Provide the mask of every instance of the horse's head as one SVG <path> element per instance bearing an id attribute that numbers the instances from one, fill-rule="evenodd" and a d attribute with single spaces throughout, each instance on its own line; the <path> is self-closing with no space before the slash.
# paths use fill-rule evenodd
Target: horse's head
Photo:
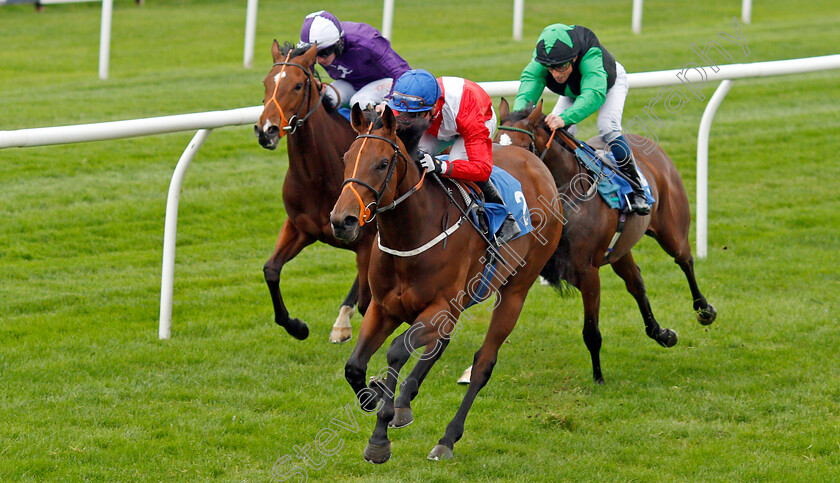
<path id="1" fill-rule="evenodd" d="M 265 90 L 264 109 L 255 128 L 255 133 L 262 147 L 274 150 L 283 136 L 297 129 L 319 100 L 318 87 L 313 80 L 312 67 L 316 59 L 317 49 L 315 45 L 297 48 L 287 42 L 282 48 L 275 39 L 271 49 L 274 65 L 264 80 Z"/>
<path id="2" fill-rule="evenodd" d="M 494 142 L 504 145 L 512 145 L 522 147 L 538 154 L 537 150 L 545 146 L 547 140 L 543 139 L 544 129 L 540 129 L 540 124 L 544 116 L 542 112 L 543 102 L 542 100 L 533 108 L 520 111 L 510 112 L 508 102 L 502 97 L 499 109 L 500 126 L 494 138 Z M 538 149 L 537 144 L 542 145 Z"/>
<path id="3" fill-rule="evenodd" d="M 344 156 L 345 168 L 345 179 L 341 193 L 332 211 L 330 218 L 334 234 L 337 238 L 350 242 L 357 238 L 363 225 L 372 221 L 379 212 L 393 208 L 398 187 L 405 177 L 408 170 L 418 170 L 414 164 L 409 162 L 405 146 L 397 134 L 397 126 L 394 114 L 387 106 L 380 118 L 374 111 L 362 111 L 358 104 L 352 108 L 351 123 L 358 136 Z"/>

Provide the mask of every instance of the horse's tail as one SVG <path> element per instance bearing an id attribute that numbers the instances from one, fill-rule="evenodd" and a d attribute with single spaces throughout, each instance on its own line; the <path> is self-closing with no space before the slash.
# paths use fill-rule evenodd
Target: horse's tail
<path id="1" fill-rule="evenodd" d="M 543 268 L 540 274 L 547 282 L 557 290 L 562 297 L 572 297 L 575 293 L 575 285 L 576 283 L 574 271 L 569 256 L 570 247 L 568 240 L 563 236 L 560 241 L 557 248 Z"/>

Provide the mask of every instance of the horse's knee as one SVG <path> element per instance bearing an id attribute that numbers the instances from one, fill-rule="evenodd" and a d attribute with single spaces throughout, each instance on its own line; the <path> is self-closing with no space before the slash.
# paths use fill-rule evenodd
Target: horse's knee
<path id="1" fill-rule="evenodd" d="M 263 270 L 265 281 L 269 283 L 275 282 L 279 282 L 280 274 L 280 267 L 270 261 L 265 263 Z"/>
<path id="2" fill-rule="evenodd" d="M 364 381 L 366 370 L 358 362 L 351 358 L 345 365 L 345 378 L 349 384 L 355 388 L 360 385 L 364 386 Z"/>
<path id="3" fill-rule="evenodd" d="M 387 350 L 386 355 L 386 360 L 390 368 L 391 367 L 401 367 L 409 357 L 409 351 L 404 342 L 406 338 L 402 337 L 397 337 Z"/>

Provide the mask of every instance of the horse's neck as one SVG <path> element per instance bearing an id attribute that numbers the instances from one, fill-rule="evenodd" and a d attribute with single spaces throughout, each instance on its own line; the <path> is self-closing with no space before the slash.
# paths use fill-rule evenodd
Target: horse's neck
<path id="1" fill-rule="evenodd" d="M 450 219 L 446 227 L 441 228 L 441 220 L 449 206 L 449 201 L 437 183 L 428 174 L 423 182 L 423 186 L 393 209 L 379 214 L 378 230 L 382 244 L 392 249 L 405 251 L 414 249 L 426 243 L 455 222 L 458 218 Z M 400 189 L 394 198 L 397 198 L 408 191 L 420 181 L 420 173 L 414 169 L 410 169 L 409 174 L 399 185 Z"/>
<path id="2" fill-rule="evenodd" d="M 349 128 L 343 120 L 339 120 L 328 114 L 322 107 L 318 107 L 307 120 L 293 133 L 288 135 L 289 172 L 304 181 L 312 181 L 320 184 L 331 180 L 340 184 L 343 174 L 343 167 L 342 157 L 352 143 L 353 137 Z"/>
<path id="3" fill-rule="evenodd" d="M 573 177 L 579 173 L 579 166 L 573 154 L 554 142 L 550 147 L 550 149 L 545 155 L 544 162 L 549 169 L 557 185 L 561 189 L 571 181 Z"/>

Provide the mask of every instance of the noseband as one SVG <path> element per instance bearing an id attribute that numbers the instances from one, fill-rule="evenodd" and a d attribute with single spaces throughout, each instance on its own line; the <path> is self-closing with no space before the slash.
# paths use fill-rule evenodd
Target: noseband
<path id="1" fill-rule="evenodd" d="M 282 75 L 286 66 L 293 66 L 299 68 L 306 76 L 306 81 L 304 93 L 297 113 L 287 120 L 284 113 L 277 100 L 277 96 L 279 81 L 275 83 L 274 91 L 272 95 L 271 100 L 279 111 L 282 121 L 285 125 L 280 128 L 288 134 L 293 134 L 315 111 L 321 104 L 327 91 L 322 91 L 315 106 L 311 109 L 302 117 L 301 116 L 304 108 L 308 102 L 311 89 L 312 77 L 312 73 L 302 65 L 288 61 L 291 51 L 287 56 L 286 61 L 273 63 L 273 66 L 283 65 L 283 67 L 278 75 Z"/>
<path id="2" fill-rule="evenodd" d="M 358 169 L 360 157 L 368 138 L 380 140 L 385 142 L 392 146 L 394 153 L 389 162 L 387 174 L 379 190 L 362 180 L 354 177 L 348 178 L 342 183 L 342 190 L 349 186 L 359 201 L 360 209 L 359 224 L 361 226 L 374 220 L 377 214 L 383 212 L 391 210 L 410 196 L 414 194 L 422 185 L 427 171 L 423 170 L 420 181 L 407 192 L 386 206 L 380 206 L 381 200 L 395 171 L 397 157 L 399 156 L 405 162 L 407 170 L 408 159 L 393 140 L 380 136 L 372 134 L 360 134 L 356 139 L 364 139 L 359 151 L 354 169 L 353 176 L 355 176 Z M 367 205 L 364 204 L 360 195 L 352 184 L 358 184 L 373 192 L 376 199 Z M 368 218 L 371 213 L 373 207 L 372 216 Z"/>

